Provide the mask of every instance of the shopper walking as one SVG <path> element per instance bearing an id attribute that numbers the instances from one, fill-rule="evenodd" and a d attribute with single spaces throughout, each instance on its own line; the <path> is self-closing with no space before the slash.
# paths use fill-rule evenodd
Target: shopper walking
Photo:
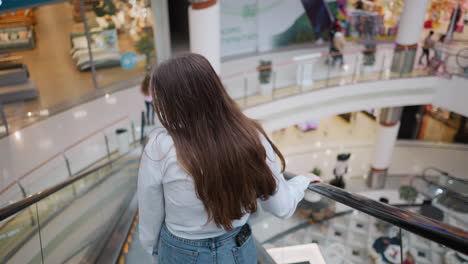
<path id="1" fill-rule="evenodd" d="M 431 60 L 430 71 L 432 73 L 437 73 L 440 68 L 441 66 L 445 74 L 446 70 L 446 66 L 444 60 L 444 44 L 446 36 L 447 35 L 441 35 L 438 40 L 434 45 L 434 56 Z"/>
<path id="2" fill-rule="evenodd" d="M 149 125 L 154 125 L 155 113 L 153 104 L 153 100 L 149 86 L 150 86 L 150 76 L 146 75 L 141 85 L 141 92 L 142 92 L 144 96 L 144 100 L 146 108 L 146 124 Z M 151 114 L 151 120 L 150 117 L 150 112 Z"/>
<path id="3" fill-rule="evenodd" d="M 431 49 L 432 49 L 434 45 L 434 41 L 432 39 L 434 32 L 431 30 L 424 40 L 423 46 L 422 49 L 422 53 L 419 58 L 419 65 L 422 65 L 422 60 L 425 55 L 426 58 L 426 65 L 429 66 L 430 50 Z"/>
<path id="4" fill-rule="evenodd" d="M 339 28 L 341 29 L 336 31 L 333 37 L 333 42 L 332 40 L 333 45 L 331 49 L 332 59 L 332 61 L 331 66 L 334 67 L 336 63 L 337 60 L 340 60 L 340 66 L 343 67 L 344 65 L 344 58 L 343 56 L 345 44 L 346 42 L 343 34 L 341 28 Z"/>
<path id="5" fill-rule="evenodd" d="M 265 210 L 281 218 L 291 217 L 310 182 L 320 181 L 315 175 L 298 176 L 286 182 L 282 173 L 285 165 L 283 156 L 258 123 L 244 115 L 235 102 L 229 97 L 218 76 L 206 59 L 200 55 L 190 54 L 170 59 L 160 64 L 152 73 L 150 89 L 158 100 L 154 102 L 157 115 L 163 127 L 153 132 L 142 154 L 138 179 L 139 219 L 140 240 L 147 252 L 157 256 L 160 264 L 199 263 L 221 263 L 225 264 L 244 263 L 257 263 L 256 251 L 250 228 L 246 223 L 250 214 L 256 212 L 258 204 Z"/>

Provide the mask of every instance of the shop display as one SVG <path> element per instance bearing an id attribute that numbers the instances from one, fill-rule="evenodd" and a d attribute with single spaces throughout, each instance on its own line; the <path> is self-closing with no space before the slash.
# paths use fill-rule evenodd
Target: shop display
<path id="1" fill-rule="evenodd" d="M 37 97 L 37 92 L 36 88 L 34 84 L 30 78 L 29 73 L 27 66 L 20 61 L 20 57 L 14 56 L 9 56 L 0 58 L 0 103 L 7 103 L 32 99 Z"/>
<path id="2" fill-rule="evenodd" d="M 9 25 L 32 25 L 36 24 L 36 22 L 33 9 L 26 9 L 22 10 L 0 14 L 0 25 L 4 26 Z"/>
<path id="3" fill-rule="evenodd" d="M 33 26 L 20 26 L 16 27 L 0 28 L 0 52 L 8 52 L 22 50 L 34 49 L 35 45 L 34 35 L 33 30 Z"/>
<path id="4" fill-rule="evenodd" d="M 34 32 L 34 24 L 36 23 L 33 10 L 31 9 L 26 9 L 24 10 L 0 14 L 0 52 L 7 52 L 23 50 L 34 49 L 35 45 Z"/>
<path id="5" fill-rule="evenodd" d="M 119 66 L 121 57 L 119 46 L 117 39 L 117 33 L 115 29 L 109 30 L 91 32 L 91 48 L 93 60 L 96 68 L 103 68 Z M 87 39 L 84 33 L 72 34 L 70 35 L 72 46 L 71 55 L 76 64 L 77 68 L 81 71 L 91 70 L 91 63 L 89 55 Z"/>
<path id="6" fill-rule="evenodd" d="M 101 68 L 116 67 L 121 65 L 122 54 L 126 52 L 137 52 L 146 56 L 146 63 L 150 64 L 150 59 L 154 52 L 154 47 L 152 35 L 151 22 L 147 17 L 148 10 L 144 1 L 135 1 L 131 2 L 111 0 L 85 0 L 86 19 L 90 28 L 91 42 L 91 47 L 95 66 L 97 69 Z M 91 64 L 88 52 L 88 47 L 86 37 L 83 33 L 71 33 L 72 48 L 71 55 L 77 66 L 80 71 L 90 70 Z M 73 1 L 73 14 L 75 21 L 79 21 L 80 11 L 79 0 Z M 119 43 L 123 43 L 123 50 L 121 50 Z"/>

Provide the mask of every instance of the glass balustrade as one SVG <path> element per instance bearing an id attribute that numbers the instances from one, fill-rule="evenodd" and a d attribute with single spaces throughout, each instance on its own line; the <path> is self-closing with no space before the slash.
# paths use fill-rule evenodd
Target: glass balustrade
<path id="1" fill-rule="evenodd" d="M 0 263 L 75 263 L 84 261 L 93 256 L 101 245 L 111 228 L 126 208 L 136 191 L 138 162 L 140 149 L 136 149 L 131 153 L 88 173 L 79 179 L 4 220 L 0 224 Z"/>

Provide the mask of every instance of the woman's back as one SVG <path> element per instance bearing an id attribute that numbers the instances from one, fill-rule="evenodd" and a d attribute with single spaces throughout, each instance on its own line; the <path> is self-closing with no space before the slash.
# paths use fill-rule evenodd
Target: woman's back
<path id="1" fill-rule="evenodd" d="M 284 218 L 291 216 L 309 183 L 309 179 L 301 176 L 287 182 L 283 177 L 284 160 L 280 152 L 269 139 L 259 124 L 245 116 L 224 89 L 218 77 L 206 59 L 197 54 L 188 54 L 160 64 L 151 77 L 151 91 L 157 100 L 153 102 L 160 121 L 164 128 L 153 132 L 142 156 L 139 173 L 138 188 L 140 219 L 140 240 L 149 254 L 161 250 L 160 259 L 163 263 L 182 263 L 176 258 L 171 260 L 172 256 L 185 255 L 189 250 L 192 257 L 199 254 L 202 260 L 207 250 L 207 244 L 212 250 L 222 252 L 236 250 L 231 246 L 246 242 L 238 237 L 250 237 L 248 225 L 245 224 L 250 214 L 256 211 L 258 203 L 267 211 L 279 217 Z M 249 242 L 249 250 L 245 249 L 245 254 L 252 256 L 253 242 Z M 179 253 L 171 251 L 179 247 Z M 255 263 L 252 259 L 247 263 Z"/>
<path id="2" fill-rule="evenodd" d="M 225 229 L 217 226 L 214 222 L 209 220 L 203 203 L 197 196 L 193 179 L 181 166 L 178 162 L 172 138 L 165 129 L 157 129 L 152 132 L 143 154 L 139 174 L 139 187 L 143 188 L 149 185 L 161 185 L 161 193 L 147 193 L 140 199 L 151 200 L 158 199 L 164 202 L 160 209 L 157 203 L 152 206 L 152 213 L 165 212 L 165 223 L 170 231 L 179 236 L 192 239 L 200 239 L 218 236 L 227 233 Z M 263 201 L 259 199 L 260 204 L 267 210 L 279 217 L 284 218 L 291 216 L 295 209 L 295 204 L 303 197 L 294 196 L 296 190 L 292 189 L 285 192 L 281 188 L 281 192 L 275 194 L 274 199 Z M 281 172 L 281 165 L 278 161 L 272 148 L 266 138 L 262 138 L 262 143 L 267 153 L 267 162 L 272 171 L 274 176 L 278 183 L 278 190 L 287 183 Z M 244 225 L 250 216 L 247 212 L 239 219 L 233 221 L 234 228 Z M 308 186 L 309 180 L 299 177 L 297 180 L 299 188 L 297 194 L 301 194 L 303 186 Z"/>

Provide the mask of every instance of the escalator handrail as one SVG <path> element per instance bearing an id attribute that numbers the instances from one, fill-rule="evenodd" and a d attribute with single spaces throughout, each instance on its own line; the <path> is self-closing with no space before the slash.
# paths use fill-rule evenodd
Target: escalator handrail
<path id="1" fill-rule="evenodd" d="M 0 222 L 6 219 L 24 209 L 59 191 L 75 182 L 88 176 L 103 168 L 104 168 L 112 164 L 118 160 L 126 156 L 136 148 L 132 148 L 127 152 L 122 154 L 109 161 L 90 170 L 72 177 L 71 177 L 64 181 L 37 193 L 29 196 L 17 202 L 11 204 L 0 209 Z"/>
<path id="2" fill-rule="evenodd" d="M 413 186 L 413 183 L 415 179 L 420 179 L 428 184 L 430 184 L 438 187 L 439 188 L 444 190 L 444 192 L 451 193 L 455 195 L 457 199 L 462 200 L 468 202 L 468 195 L 463 193 L 458 192 L 448 187 L 431 180 L 424 176 L 416 176 L 412 178 L 411 183 L 410 185 Z"/>
<path id="3" fill-rule="evenodd" d="M 435 167 L 427 167 L 423 170 L 422 177 L 426 178 L 426 172 L 429 170 L 433 170 L 438 172 L 442 174 L 442 175 L 455 181 L 461 182 L 467 184 L 468 184 L 468 180 L 460 178 L 455 177 L 451 175 L 447 172 L 442 170 Z"/>
<path id="4" fill-rule="evenodd" d="M 383 203 L 367 198 L 363 196 L 347 192 L 345 190 L 326 184 L 321 183 L 319 184 L 313 184 L 309 185 L 308 189 L 357 210 L 392 224 L 420 236 L 465 254 L 468 254 L 468 232 L 435 220 L 428 218 L 416 213 L 402 209 Z"/>

